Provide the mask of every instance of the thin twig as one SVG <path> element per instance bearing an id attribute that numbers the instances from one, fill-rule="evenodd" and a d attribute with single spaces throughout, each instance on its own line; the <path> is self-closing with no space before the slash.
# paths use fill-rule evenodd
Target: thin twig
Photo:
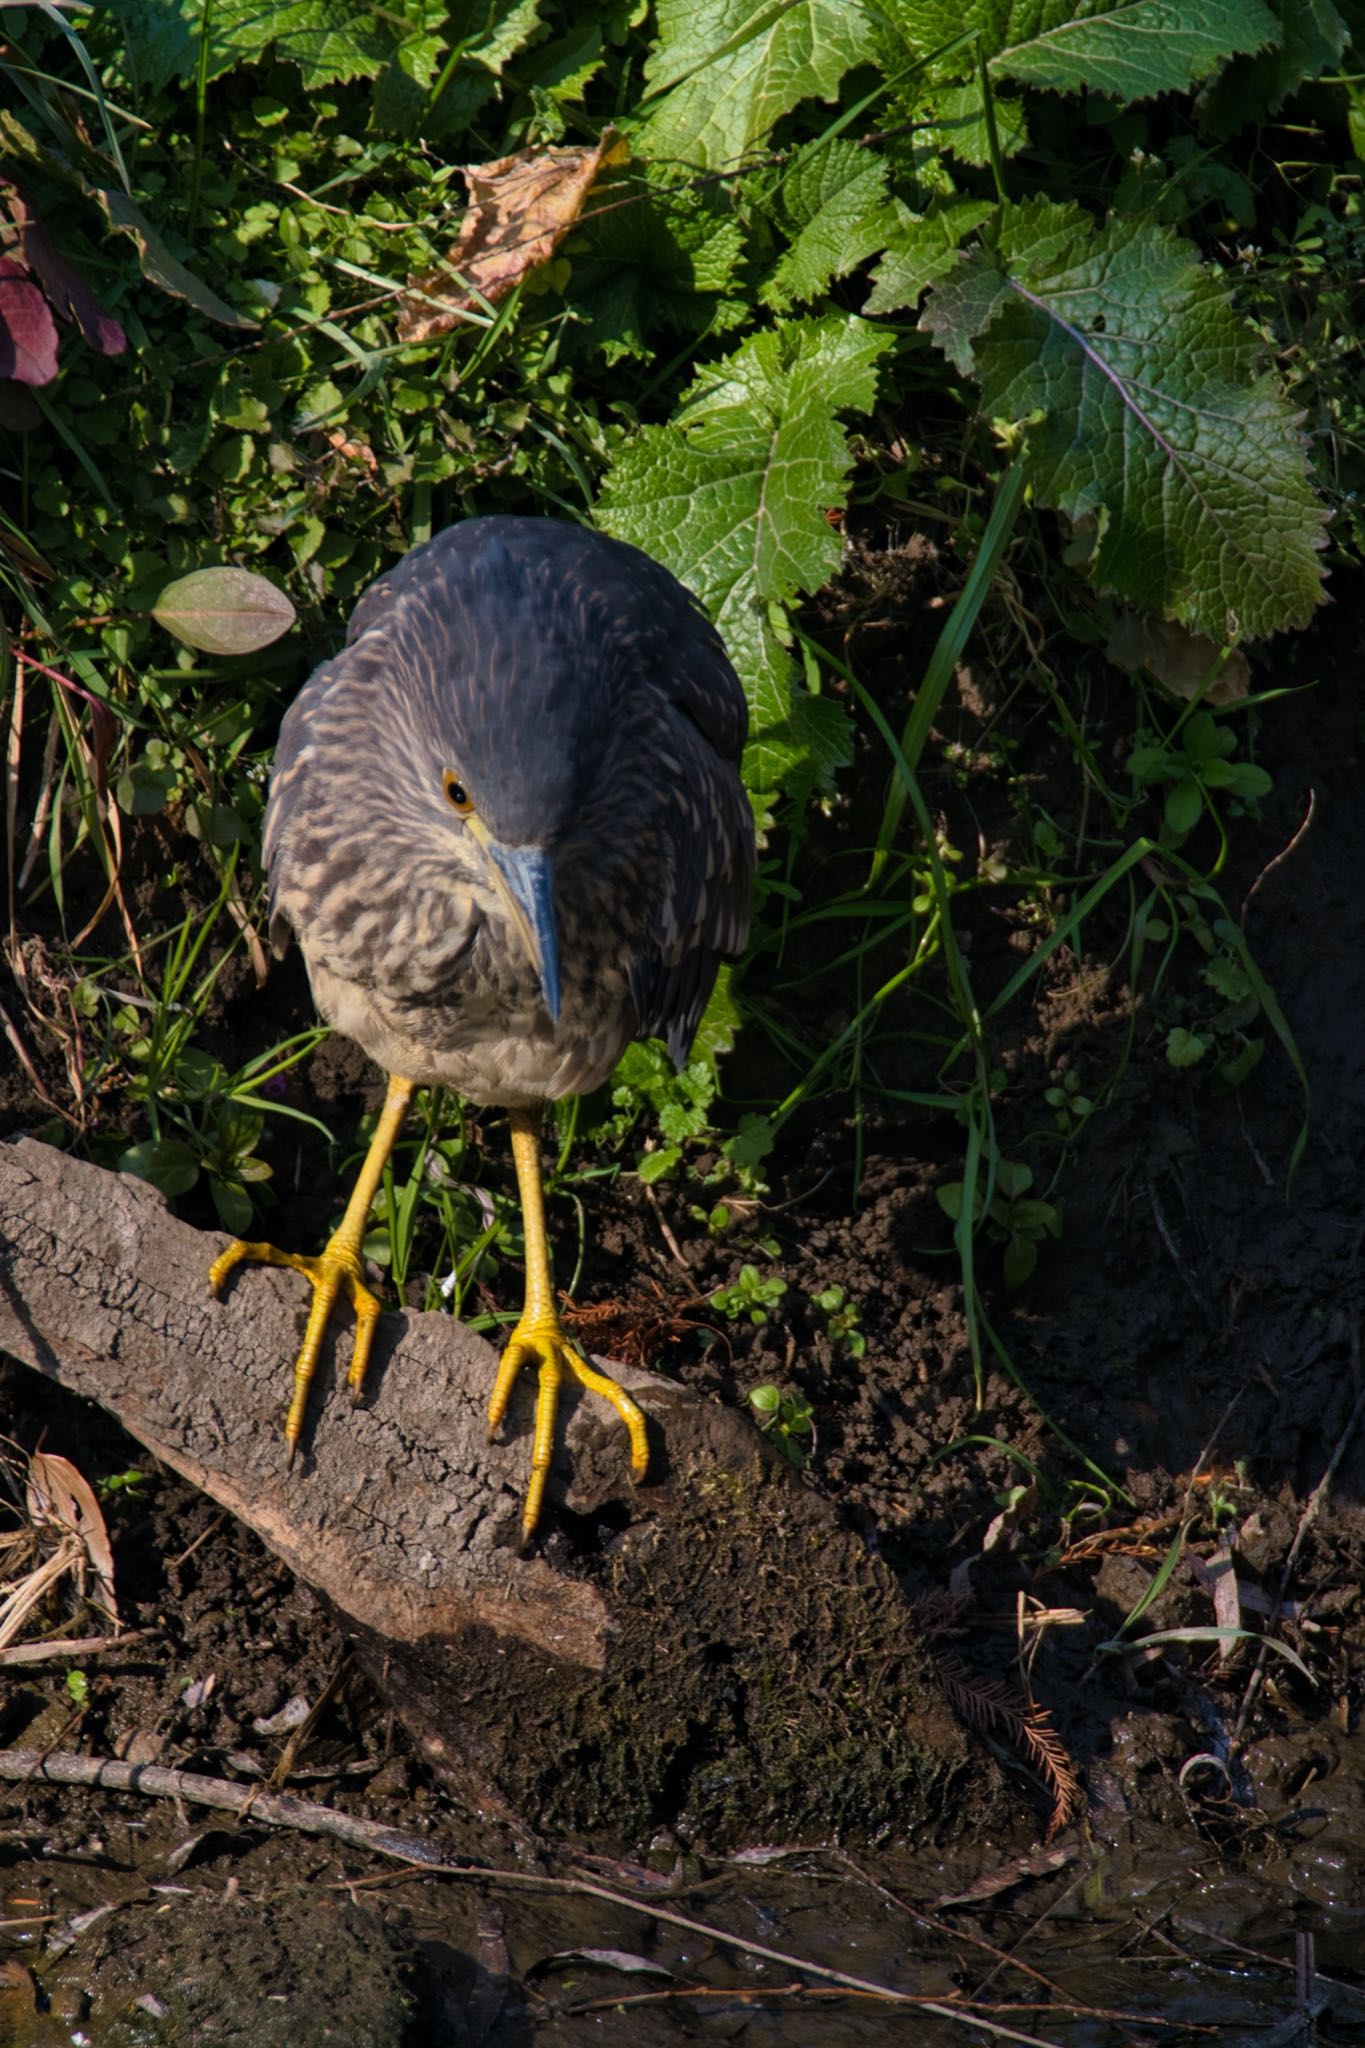
<path id="1" fill-rule="evenodd" d="M 643 1184 L 647 1200 L 653 1211 L 657 1225 L 668 1249 L 674 1259 L 690 1277 L 691 1269 L 683 1254 L 676 1237 L 663 1212 L 653 1187 L 647 1182 Z"/>
<path id="2" fill-rule="evenodd" d="M 106 1635 L 47 1640 L 9 1646 L 0 1650 L 0 1668 L 36 1665 L 61 1658 L 86 1657 L 115 1650 L 122 1651 L 130 1645 L 159 1632 L 152 1629 L 129 1630 L 117 1636 Z"/>
<path id="3" fill-rule="evenodd" d="M 1316 791 L 1310 786 L 1307 809 L 1301 822 L 1283 849 L 1265 865 L 1256 877 L 1244 898 L 1238 917 L 1238 926 L 1245 926 L 1248 911 L 1254 899 L 1268 878 L 1292 856 L 1303 840 L 1314 820 L 1316 807 Z"/>
<path id="4" fill-rule="evenodd" d="M 52 1782 L 173 1799 L 237 1813 L 240 1818 L 310 1834 L 331 1836 L 351 1846 L 416 1864 L 470 1875 L 476 1866 L 451 1862 L 437 1846 L 418 1837 L 332 1808 L 216 1778 L 154 1765 L 61 1752 L 0 1750 L 0 1780 L 20 1783 L 40 1778 Z"/>
<path id="5" fill-rule="evenodd" d="M 179 1770 L 63 1752 L 0 1751 L 0 1780 L 25 1783 L 35 1779 L 178 1800 L 234 1812 L 243 1820 L 336 1838 L 350 1846 L 416 1865 L 426 1873 L 505 1886 L 594 1897 L 606 1903 L 847 1990 L 951 2020 L 997 2039 L 1024 2044 L 1024 2048 L 1059 2048 L 1037 2035 L 1022 2033 L 964 2009 L 905 1993 L 762 1944 L 711 1924 L 588 1881 L 499 1869 L 468 1859 L 445 1858 L 437 1844 L 384 1825 L 309 1802 Z"/>

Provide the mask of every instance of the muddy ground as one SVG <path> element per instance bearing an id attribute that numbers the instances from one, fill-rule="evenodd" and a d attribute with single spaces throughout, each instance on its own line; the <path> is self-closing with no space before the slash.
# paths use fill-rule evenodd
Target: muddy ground
<path id="1" fill-rule="evenodd" d="M 332 1618 L 245 1531 L 149 1460 L 107 1420 L 13 1367 L 0 1369 L 0 1430 L 71 1458 L 93 1483 L 141 1472 L 103 1496 L 131 1646 L 80 1662 L 5 1673 L 0 1745 L 114 1755 L 255 1783 L 281 1764 L 291 1701 L 324 1702 L 285 1787 L 494 1865 L 504 1878 L 418 1874 L 365 1852 L 157 1800 L 35 1784 L 0 1790 L 0 2042 L 394 2043 L 879 2041 L 909 2023 L 937 2043 L 965 2030 L 802 1975 L 798 1960 L 941 2003 L 970 1996 L 1027 2036 L 1081 2044 L 1194 2038 L 1365 2039 L 1365 1774 L 1361 1744 L 1365 1434 L 1361 1425 L 1365 1119 L 1365 781 L 1356 606 L 1341 578 L 1317 627 L 1257 662 L 1256 754 L 1276 779 L 1259 819 L 1238 819 L 1218 888 L 1283 1009 L 1312 1084 L 1311 1135 L 1291 1179 L 1303 1093 L 1275 1036 L 1240 1089 L 1167 1062 L 1166 1033 L 1211 1011 L 1197 946 L 1183 941 L 1159 987 L 1128 988 L 1123 942 L 1130 901 L 1116 893 L 991 1031 L 1006 1155 L 1028 1161 L 1062 1219 L 1025 1288 L 1005 1289 L 998 1248 L 985 1251 L 984 1304 L 1011 1371 L 988 1353 L 984 1404 L 976 1406 L 958 1273 L 936 1187 L 960 1174 L 961 1127 L 896 1099 L 934 1084 L 924 999 L 888 1010 L 868 1055 L 878 1088 L 819 1101 L 785 1127 L 762 1208 L 723 1238 L 698 1225 L 696 1185 L 594 1179 L 553 1203 L 555 1228 L 571 1235 L 575 1195 L 590 1214 L 580 1302 L 696 1304 L 774 1237 L 787 1294 L 763 1327 L 692 1306 L 655 1367 L 729 1402 L 769 1379 L 810 1400 L 815 1424 L 808 1473 L 922 1599 L 954 1594 L 950 1634 L 930 1606 L 953 1694 L 1036 1817 L 1012 1839 L 804 1843 L 800 1855 L 715 1855 L 678 1823 L 651 1842 L 540 1843 L 455 1808 L 352 1669 Z M 1020 797 L 1074 834 L 1084 799 L 1068 751 L 1018 655 L 997 671 L 986 654 L 943 723 L 967 766 L 925 778 L 928 799 L 971 866 L 1019 854 Z M 899 722 L 935 588 L 933 561 L 908 557 L 853 574 L 826 617 Z M 319 1241 L 335 1208 L 327 1157 L 281 1125 L 272 1132 L 282 1242 Z M 326 1116 L 344 1155 L 379 1083 L 357 1054 L 333 1041 L 300 1077 L 294 1099 Z M 307 991 L 293 963 L 256 996 L 243 969 L 214 1027 L 244 1054 L 307 1020 Z M 1012 892 L 983 890 L 960 913 L 977 990 L 999 987 L 1033 941 Z M 1051 1794 L 1020 1734 L 1019 1701 L 1045 1708 L 1086 1793 L 1087 1816 L 1042 1850 Z M 851 873 L 880 807 L 881 762 L 863 755 L 849 805 L 816 835 L 813 889 Z M 842 1024 L 853 998 L 807 957 L 754 969 L 752 999 Z M 1078 714 L 1117 781 L 1134 732 L 1130 685 L 1098 671 Z M 772 1044 L 753 1028 L 727 1075 L 737 1101 L 772 1102 Z M 1069 1074 L 1097 1108 L 1063 1160 L 1047 1092 Z M 865 1354 L 830 1336 L 810 1296 L 838 1284 L 859 1307 Z M 16 1071 L 7 1080 L 6 1130 L 48 1122 Z M 972 776 L 1007 720 L 1018 739 L 1005 764 Z M 493 1116 L 480 1126 L 489 1179 L 507 1173 Z M 1247 1628 L 1242 1643 L 1189 1637 L 1220 1622 Z M 725 1932 L 734 1942 L 650 1916 L 661 1911 Z"/>

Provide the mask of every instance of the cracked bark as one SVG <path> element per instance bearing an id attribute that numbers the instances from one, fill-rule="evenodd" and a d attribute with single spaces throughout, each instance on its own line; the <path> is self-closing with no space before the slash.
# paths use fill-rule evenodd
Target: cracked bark
<path id="1" fill-rule="evenodd" d="M 944 1709 L 910 1612 L 890 1574 L 737 1416 L 646 1373 L 620 1372 L 650 1418 L 650 1483 L 634 1491 L 616 1418 L 569 1390 L 549 1499 L 604 1524 L 590 1560 L 562 1566 L 557 1552 L 521 1558 L 515 1546 L 529 1448 L 530 1398 L 515 1406 L 508 1441 L 488 1444 L 483 1414 L 495 1356 L 481 1339 L 444 1315 L 385 1314 L 376 1335 L 364 1406 L 352 1412 L 343 1388 L 350 1333 L 324 1350 L 299 1459 L 288 1469 L 280 1436 L 289 1372 L 307 1306 L 300 1277 L 264 1267 L 238 1271 L 221 1302 L 209 1296 L 204 1275 L 222 1241 L 176 1221 L 152 1188 L 23 1139 L 0 1147 L 0 1350 L 104 1407 L 160 1458 L 238 1516 L 339 1610 L 366 1666 L 431 1761 L 469 1802 L 540 1827 L 637 1840 L 665 1819 L 707 1839 L 919 1828 L 953 1810 L 958 1825 L 1002 1818 L 1001 1783 Z"/>

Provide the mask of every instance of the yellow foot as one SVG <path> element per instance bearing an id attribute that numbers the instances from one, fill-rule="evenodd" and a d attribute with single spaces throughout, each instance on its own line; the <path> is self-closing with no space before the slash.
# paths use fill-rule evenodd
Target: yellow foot
<path id="1" fill-rule="evenodd" d="M 489 1435 L 491 1440 L 505 1414 L 516 1377 L 524 1364 L 537 1365 L 538 1383 L 530 1480 L 522 1516 L 521 1542 L 524 1549 L 538 1526 L 552 1453 L 554 1426 L 560 1388 L 566 1371 L 584 1388 L 600 1396 L 614 1409 L 629 1432 L 632 1476 L 638 1484 L 645 1477 L 648 1461 L 646 1425 L 641 1409 L 616 1383 L 590 1366 L 576 1349 L 554 1313 L 527 1314 L 518 1321 L 503 1352 L 488 1408 Z"/>
<path id="2" fill-rule="evenodd" d="M 294 1366 L 294 1390 L 284 1425 L 291 1463 L 302 1429 L 309 1387 L 316 1366 L 323 1334 L 338 1294 L 344 1290 L 355 1313 L 354 1349 L 347 1379 L 353 1406 L 359 1402 L 380 1302 L 363 1283 L 359 1251 L 339 1240 L 339 1232 L 317 1257 L 283 1252 L 268 1244 L 234 1242 L 214 1261 L 209 1274 L 209 1288 L 217 1295 L 226 1276 L 240 1263 L 253 1262 L 289 1268 L 305 1274 L 315 1290 L 304 1339 Z"/>

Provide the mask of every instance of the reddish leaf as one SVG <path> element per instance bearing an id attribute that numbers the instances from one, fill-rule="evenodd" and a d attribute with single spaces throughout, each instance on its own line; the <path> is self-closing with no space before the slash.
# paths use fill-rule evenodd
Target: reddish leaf
<path id="1" fill-rule="evenodd" d="M 12 189 L 8 208 L 19 229 L 21 247 L 29 268 L 42 285 L 56 313 L 73 321 L 89 344 L 107 356 L 121 353 L 127 345 L 121 323 L 105 312 L 76 270 L 55 248 L 45 227 L 35 217 L 21 193 Z"/>
<path id="2" fill-rule="evenodd" d="M 0 259 L 0 378 L 12 378 L 25 385 L 44 385 L 56 377 L 58 335 L 53 315 L 43 295 L 19 264 L 10 259 Z"/>

